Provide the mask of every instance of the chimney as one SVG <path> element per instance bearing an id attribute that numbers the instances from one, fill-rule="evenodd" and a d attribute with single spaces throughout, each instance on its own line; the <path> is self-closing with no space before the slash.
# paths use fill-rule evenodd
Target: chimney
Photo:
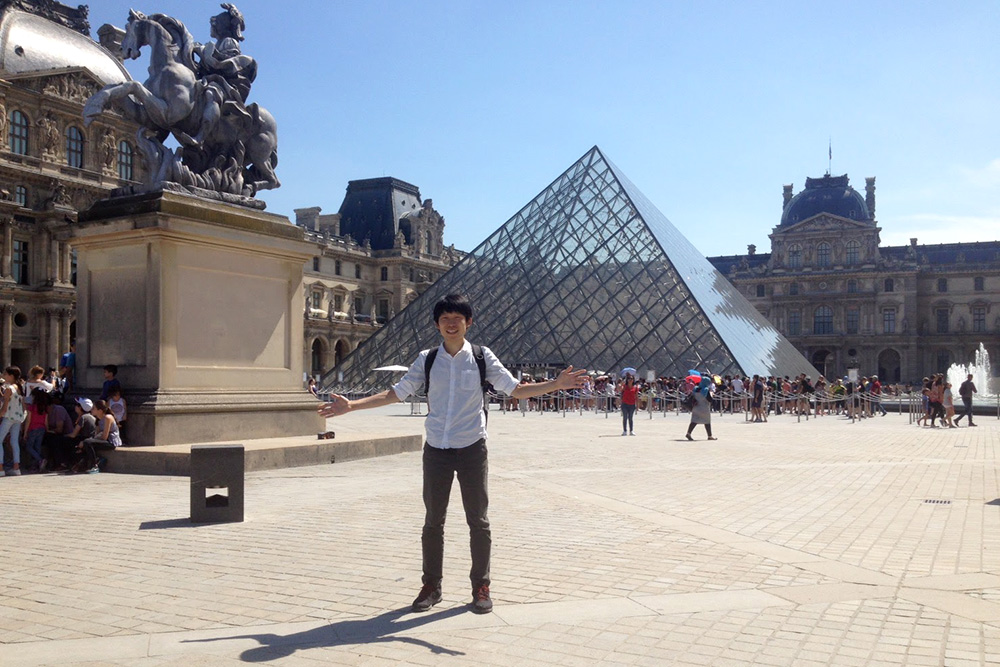
<path id="1" fill-rule="evenodd" d="M 121 48 L 121 44 L 126 32 L 122 29 L 110 24 L 104 24 L 98 30 L 99 41 L 100 45 L 108 51 L 120 62 L 124 60 Z"/>
<path id="2" fill-rule="evenodd" d="M 321 211 L 321 207 L 312 207 L 308 208 L 294 209 L 296 220 L 296 225 L 312 231 L 319 231 L 318 226 L 318 219 Z"/>
<path id="3" fill-rule="evenodd" d="M 875 177 L 866 177 L 866 204 L 869 210 L 870 218 L 874 220 L 875 216 Z"/>
<path id="4" fill-rule="evenodd" d="M 753 244 L 748 244 L 747 248 L 748 252 L 748 256 L 752 257 L 755 256 L 756 248 L 757 247 Z"/>
<path id="5" fill-rule="evenodd" d="M 783 186 L 783 210 L 788 204 L 791 200 L 793 196 L 793 184 L 788 184 Z"/>

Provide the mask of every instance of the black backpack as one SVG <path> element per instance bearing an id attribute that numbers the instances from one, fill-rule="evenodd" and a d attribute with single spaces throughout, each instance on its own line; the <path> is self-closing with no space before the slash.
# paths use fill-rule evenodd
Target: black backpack
<path id="1" fill-rule="evenodd" d="M 686 394 L 681 400 L 681 406 L 689 410 L 693 409 L 696 404 L 696 400 L 694 394 L 695 389 Z"/>
<path id="2" fill-rule="evenodd" d="M 481 346 L 477 344 L 471 344 L 472 352 L 479 370 L 481 385 L 483 396 L 483 407 L 488 419 L 487 398 L 486 394 L 490 387 L 486 379 L 486 365 L 483 351 Z M 439 348 L 435 347 L 429 351 L 425 359 L 424 370 L 425 374 L 424 393 L 429 398 L 429 384 L 430 372 L 437 355 Z"/>

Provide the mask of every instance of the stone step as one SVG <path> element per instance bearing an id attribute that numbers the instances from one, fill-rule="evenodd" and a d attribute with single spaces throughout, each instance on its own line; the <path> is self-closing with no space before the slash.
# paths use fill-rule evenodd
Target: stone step
<path id="1" fill-rule="evenodd" d="M 281 438 L 271 438 L 220 443 L 202 443 L 149 447 L 122 447 L 112 452 L 101 452 L 108 460 L 105 472 L 126 474 L 188 476 L 191 446 L 195 444 L 242 444 L 245 449 L 245 472 L 327 464 L 418 451 L 423 447 L 423 435 L 388 435 L 359 437 L 350 435 L 343 439 L 317 439 L 316 435 Z"/>

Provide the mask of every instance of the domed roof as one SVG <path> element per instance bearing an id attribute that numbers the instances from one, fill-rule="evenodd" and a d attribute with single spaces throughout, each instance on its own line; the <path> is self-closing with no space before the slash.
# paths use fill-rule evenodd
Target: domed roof
<path id="1" fill-rule="evenodd" d="M 11 9 L 0 18 L 0 75 L 13 75 L 57 69 L 84 67 L 97 77 L 105 85 L 132 80 L 124 66 L 105 49 L 87 36 L 43 17 L 22 11 Z"/>
<path id="2" fill-rule="evenodd" d="M 847 174 L 840 176 L 825 175 L 821 178 L 807 178 L 805 188 L 791 199 L 784 208 L 779 226 L 790 226 L 808 219 L 821 213 L 826 213 L 857 221 L 870 222 L 872 218 L 864 197 L 850 186 Z"/>

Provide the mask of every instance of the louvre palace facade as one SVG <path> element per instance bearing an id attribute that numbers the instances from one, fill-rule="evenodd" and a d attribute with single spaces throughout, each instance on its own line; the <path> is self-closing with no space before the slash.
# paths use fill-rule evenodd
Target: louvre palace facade
<path id="1" fill-rule="evenodd" d="M 296 224 L 306 229 L 306 239 L 316 243 L 316 255 L 305 267 L 305 355 L 303 367 L 313 376 L 320 376 L 334 366 L 425 290 L 463 257 L 464 253 L 443 243 L 444 217 L 434 209 L 432 199 L 423 199 L 415 185 L 390 177 L 349 181 L 346 194 L 338 213 L 323 215 L 319 207 L 295 209 Z"/>
<path id="2" fill-rule="evenodd" d="M 781 219 L 770 235 L 771 253 L 758 253 L 752 244 L 745 255 L 709 257 L 709 261 L 739 289 L 826 377 L 841 376 L 854 367 L 863 375 L 877 374 L 884 383 L 916 382 L 929 373 L 945 372 L 952 363 L 970 364 L 981 341 L 995 360 L 1000 357 L 1000 242 L 957 243 L 922 246 L 915 237 L 905 246 L 882 246 L 875 211 L 875 178 L 867 178 L 864 196 L 852 187 L 847 176 L 827 176 L 806 179 L 805 189 L 793 195 L 793 185 L 785 185 Z"/>
<path id="3" fill-rule="evenodd" d="M 75 9 L 55 2 L 36 0 L 0 0 L 0 137 L 4 138 L 0 158 L 0 299 L 0 365 L 16 364 L 25 369 L 36 363 L 55 367 L 61 353 L 68 351 L 75 334 L 75 265 L 70 247 L 58 233 L 75 220 L 76 213 L 108 194 L 109 190 L 143 178 L 134 143 L 137 127 L 110 113 L 87 128 L 82 123 L 82 108 L 89 96 L 107 84 L 124 82 L 130 78 L 116 54 L 123 31 L 106 25 L 99 30 L 101 44 L 91 39 L 86 5 Z"/>

